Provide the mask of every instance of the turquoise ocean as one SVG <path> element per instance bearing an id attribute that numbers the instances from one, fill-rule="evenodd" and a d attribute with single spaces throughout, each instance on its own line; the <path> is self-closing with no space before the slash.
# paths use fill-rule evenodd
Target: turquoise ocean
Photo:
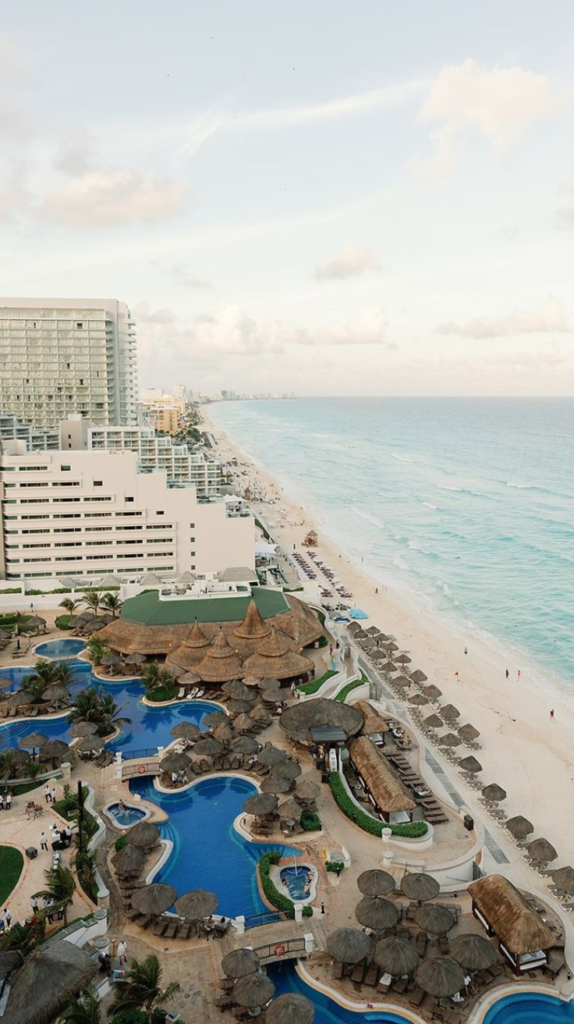
<path id="1" fill-rule="evenodd" d="M 542 685 L 557 686 L 574 702 L 574 399 L 322 398 L 310 399 L 224 402 L 211 405 L 210 416 L 255 463 L 274 475 L 287 495 L 298 499 L 320 523 L 322 530 L 379 581 L 408 593 L 419 606 L 484 641 L 532 671 Z"/>

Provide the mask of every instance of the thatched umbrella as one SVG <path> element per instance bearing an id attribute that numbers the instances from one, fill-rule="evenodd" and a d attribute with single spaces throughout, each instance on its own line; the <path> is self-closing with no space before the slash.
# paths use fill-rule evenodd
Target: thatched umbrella
<path id="1" fill-rule="evenodd" d="M 114 854 L 112 858 L 112 862 L 117 873 L 121 875 L 131 875 L 135 876 L 139 875 L 146 861 L 146 856 L 142 851 L 130 843 L 126 843 L 126 845 Z"/>
<path id="2" fill-rule="evenodd" d="M 28 751 L 12 748 L 10 748 L 3 752 L 10 755 L 10 759 L 15 765 L 20 766 L 27 763 L 31 760 L 31 755 Z"/>
<path id="3" fill-rule="evenodd" d="M 553 881 L 558 888 L 570 895 L 574 895 L 574 867 L 568 866 L 556 870 L 552 874 Z"/>
<path id="4" fill-rule="evenodd" d="M 462 742 L 461 738 L 456 734 L 452 732 L 449 732 L 439 738 L 438 742 L 439 746 L 442 746 L 452 748 L 459 746 Z"/>
<path id="5" fill-rule="evenodd" d="M 460 760 L 458 766 L 461 770 L 470 774 L 479 774 L 483 769 L 481 763 L 472 754 Z"/>
<path id="6" fill-rule="evenodd" d="M 442 720 L 437 714 L 434 713 L 425 718 L 422 724 L 428 728 L 436 729 L 441 728 L 444 724 Z"/>
<path id="7" fill-rule="evenodd" d="M 69 745 L 64 741 L 57 739 L 49 740 L 41 749 L 39 755 L 39 759 L 42 761 L 60 761 L 69 754 Z"/>
<path id="8" fill-rule="evenodd" d="M 407 676 L 403 675 L 398 675 L 393 681 L 393 685 L 402 688 L 406 688 L 412 686 L 412 682 Z"/>
<path id="9" fill-rule="evenodd" d="M 140 849 L 145 850 L 153 847 L 160 837 L 160 832 L 156 825 L 145 821 L 140 821 L 126 832 L 126 841 Z"/>
<path id="10" fill-rule="evenodd" d="M 375 637 L 380 635 L 381 631 L 377 626 L 374 625 L 367 628 L 366 631 L 367 634 L 372 637 Z"/>
<path id="11" fill-rule="evenodd" d="M 229 724 L 230 719 L 228 715 L 221 711 L 214 711 L 207 715 L 203 720 L 203 724 L 209 729 L 214 729 L 223 724 Z"/>
<path id="12" fill-rule="evenodd" d="M 452 704 L 447 704 L 439 709 L 439 713 L 444 720 L 449 722 L 455 720 L 460 717 L 460 713 L 458 709 Z"/>
<path id="13" fill-rule="evenodd" d="M 456 922 L 452 913 L 445 907 L 435 904 L 427 904 L 419 907 L 415 912 L 415 922 L 420 928 L 429 934 L 434 935 L 440 935 L 445 934 L 453 928 Z"/>
<path id="14" fill-rule="evenodd" d="M 340 927 L 328 935 L 326 941 L 327 952 L 338 962 L 349 964 L 356 964 L 371 954 L 373 942 L 370 936 L 365 932 L 353 927 Z"/>
<path id="15" fill-rule="evenodd" d="M 423 671 L 417 669 L 410 673 L 410 677 L 414 684 L 419 684 L 427 681 L 428 677 L 426 675 Z"/>
<path id="16" fill-rule="evenodd" d="M 212 892 L 205 890 L 198 889 L 187 893 L 180 897 L 176 902 L 176 908 L 177 912 L 180 916 L 189 920 L 199 920 L 210 916 L 216 910 L 218 903 L 218 897 Z"/>
<path id="17" fill-rule="evenodd" d="M 274 766 L 273 773 L 276 776 L 291 780 L 299 777 L 302 773 L 300 765 L 289 759 L 288 759 Z"/>
<path id="18" fill-rule="evenodd" d="M 14 685 L 15 680 L 7 677 L 0 676 L 0 690 L 9 688 Z"/>
<path id="19" fill-rule="evenodd" d="M 251 1009 L 265 1006 L 273 996 L 275 989 L 274 985 L 265 973 L 253 973 L 237 979 L 233 987 L 232 994 L 232 998 L 234 1002 L 241 1006 Z"/>
<path id="20" fill-rule="evenodd" d="M 259 704 L 249 712 L 249 717 L 255 722 L 259 722 L 263 723 L 268 724 L 272 721 L 272 717 L 267 709 L 260 705 Z"/>
<path id="21" fill-rule="evenodd" d="M 463 968 L 468 971 L 486 970 L 494 965 L 498 959 L 496 951 L 485 937 L 474 933 L 458 935 L 450 944 L 450 956 Z"/>
<path id="22" fill-rule="evenodd" d="M 201 736 L 197 741 L 194 748 L 194 755 L 201 756 L 215 756 L 221 753 L 224 749 L 224 745 L 212 736 Z"/>
<path id="23" fill-rule="evenodd" d="M 355 640 L 362 640 L 367 639 L 368 635 L 366 631 L 360 627 L 352 633 Z"/>
<path id="24" fill-rule="evenodd" d="M 359 923 L 363 926 L 369 928 L 377 934 L 395 926 L 400 918 L 400 908 L 394 903 L 386 899 L 377 897 L 364 897 L 357 905 L 355 909 L 355 915 Z"/>
<path id="25" fill-rule="evenodd" d="M 95 723 L 87 721 L 85 722 L 80 722 L 72 726 L 70 730 L 70 736 L 73 738 L 82 738 L 97 733 L 98 727 Z"/>
<path id="26" fill-rule="evenodd" d="M 255 754 L 258 750 L 258 744 L 256 740 L 248 736 L 239 736 L 231 740 L 230 747 L 233 752 L 249 755 Z"/>
<path id="27" fill-rule="evenodd" d="M 63 939 L 51 945 L 42 944 L 37 947 L 20 968 L 11 975 L 9 1000 L 2 1019 L 7 1024 L 51 1024 L 65 1008 L 69 998 L 77 996 L 81 990 L 87 987 L 98 970 L 98 962 L 82 949 Z"/>
<path id="28" fill-rule="evenodd" d="M 79 740 L 75 747 L 76 750 L 87 753 L 94 753 L 101 752 L 104 748 L 104 740 L 99 736 L 95 734 L 90 734 Z"/>
<path id="29" fill-rule="evenodd" d="M 264 779 L 261 785 L 261 792 L 265 794 L 279 795 L 289 792 L 292 785 L 292 781 L 283 777 L 275 775 L 273 772 Z"/>
<path id="30" fill-rule="evenodd" d="M 253 690 L 246 687 L 238 678 L 223 685 L 222 690 L 235 699 L 240 700 L 247 701 L 251 703 L 257 699 L 257 695 L 253 691 Z"/>
<path id="31" fill-rule="evenodd" d="M 152 883 L 135 891 L 132 897 L 132 904 L 133 908 L 143 914 L 149 915 L 159 916 L 172 907 L 177 899 L 177 891 L 173 886 L 162 883 Z"/>
<path id="32" fill-rule="evenodd" d="M 43 695 L 43 699 L 52 703 L 59 703 L 63 701 L 69 701 L 70 697 L 68 689 L 64 686 L 60 684 L 55 684 L 45 689 Z"/>
<path id="33" fill-rule="evenodd" d="M 539 838 L 528 844 L 527 851 L 532 859 L 539 862 L 550 862 L 554 860 L 558 857 L 557 851 L 547 839 L 543 838 Z"/>
<path id="34" fill-rule="evenodd" d="M 201 679 L 197 674 L 190 671 L 180 675 L 177 666 L 170 666 L 167 664 L 164 666 L 169 672 L 171 668 L 175 668 L 174 677 L 178 679 L 178 683 L 183 686 L 196 686 L 201 683 Z"/>
<path id="35" fill-rule="evenodd" d="M 424 687 L 423 690 L 424 695 L 428 697 L 432 701 L 436 700 L 442 696 L 442 692 L 435 684 L 431 684 Z"/>
<path id="36" fill-rule="evenodd" d="M 294 992 L 288 992 L 280 995 L 277 999 L 273 1000 L 267 1008 L 265 1018 L 266 1024 L 312 1024 L 315 1018 L 315 1009 L 313 1003 L 304 995 Z"/>
<path id="37" fill-rule="evenodd" d="M 516 839 L 524 839 L 534 831 L 534 825 L 522 815 L 518 815 L 506 820 L 505 826 Z"/>
<path id="38" fill-rule="evenodd" d="M 236 736 L 236 735 L 231 725 L 227 723 L 223 723 L 213 730 L 213 736 L 225 746 L 231 744 Z M 240 737 L 242 739 L 244 739 L 248 742 L 252 742 L 246 737 Z M 256 748 L 257 750 L 257 743 Z"/>
<path id="39" fill-rule="evenodd" d="M 407 655 L 403 653 L 396 656 L 395 654 L 394 658 L 395 662 L 399 664 L 403 667 L 406 665 L 411 663 L 412 659 Z"/>
<path id="40" fill-rule="evenodd" d="M 464 985 L 464 973 L 459 965 L 449 957 L 433 957 L 425 960 L 419 965 L 415 972 L 415 981 L 423 990 L 436 998 L 445 998 L 453 995 L 461 990 Z"/>
<path id="41" fill-rule="evenodd" d="M 300 821 L 302 810 L 301 806 L 293 799 L 291 798 L 280 805 L 278 811 L 280 820 L 288 820 L 296 822 Z"/>
<path id="42" fill-rule="evenodd" d="M 320 791 L 320 786 L 307 776 L 300 780 L 297 784 L 294 795 L 295 799 L 299 800 L 304 803 L 310 803 L 318 798 Z"/>
<path id="43" fill-rule="evenodd" d="M 19 739 L 18 743 L 19 747 L 28 750 L 32 750 L 35 757 L 36 749 L 39 749 L 48 743 L 48 736 L 40 733 L 31 733 Z"/>
<path id="44" fill-rule="evenodd" d="M 434 899 L 440 891 L 440 883 L 432 876 L 422 872 L 404 874 L 400 887 L 402 892 L 409 899 L 422 903 Z"/>
<path id="45" fill-rule="evenodd" d="M 278 803 L 277 796 L 270 794 L 257 793 L 247 799 L 244 803 L 243 808 L 246 813 L 251 814 L 257 817 L 264 817 L 274 813 L 277 809 Z"/>
<path id="46" fill-rule="evenodd" d="M 191 761 L 189 757 L 183 752 L 172 751 L 162 758 L 160 765 L 161 771 L 168 772 L 184 772 L 189 768 Z"/>
<path id="47" fill-rule="evenodd" d="M 281 704 L 285 699 L 285 693 L 277 687 L 272 687 L 262 692 L 262 698 L 264 703 L 273 704 Z"/>
<path id="48" fill-rule="evenodd" d="M 233 722 L 233 727 L 236 732 L 242 733 L 246 733 L 257 728 L 256 720 L 247 714 L 237 715 Z"/>
<path id="49" fill-rule="evenodd" d="M 18 690 L 10 694 L 5 703 L 10 706 L 17 707 L 22 707 L 33 702 L 33 699 L 31 695 L 22 690 Z"/>
<path id="50" fill-rule="evenodd" d="M 248 947 L 243 947 L 236 950 L 233 950 L 223 957 L 221 965 L 224 972 L 229 978 L 237 979 L 257 972 L 260 967 L 260 960 L 258 954 L 252 949 Z"/>
<path id="51" fill-rule="evenodd" d="M 473 726 L 472 724 L 468 723 L 457 729 L 458 734 L 459 734 L 465 743 L 474 742 L 480 735 L 480 731 Z"/>
<path id="52" fill-rule="evenodd" d="M 281 725 L 288 735 L 295 739 L 313 743 L 313 730 L 323 727 L 337 727 L 341 729 L 347 738 L 358 733 L 363 726 L 363 717 L 359 711 L 350 705 L 325 698 L 316 698 L 303 702 L 299 702 L 287 708 L 282 714 L 280 720 Z"/>
<path id="53" fill-rule="evenodd" d="M 391 641 L 384 644 L 384 647 L 386 651 L 391 653 L 391 654 L 396 651 L 399 650 L 398 645 Z"/>
<path id="54" fill-rule="evenodd" d="M 194 740 L 198 737 L 200 731 L 198 727 L 194 722 L 184 721 L 174 726 L 170 731 L 170 735 L 177 739 Z"/>
<path id="55" fill-rule="evenodd" d="M 283 750 L 272 745 L 265 746 L 259 753 L 258 758 L 259 762 L 270 767 L 273 767 L 287 760 L 289 755 Z"/>
<path id="56" fill-rule="evenodd" d="M 507 794 L 505 790 L 497 784 L 490 784 L 482 789 L 482 796 L 489 802 L 497 803 L 506 799 Z"/>
<path id="57" fill-rule="evenodd" d="M 134 652 L 124 659 L 126 665 L 133 666 L 137 666 L 143 663 L 146 659 L 146 655 L 138 652 Z"/>
<path id="58" fill-rule="evenodd" d="M 123 659 L 117 654 L 113 652 L 109 652 L 103 656 L 101 660 L 101 665 L 112 668 L 119 666 L 123 664 Z"/>
<path id="59" fill-rule="evenodd" d="M 416 706 L 423 706 L 429 704 L 429 698 L 420 693 L 417 693 L 410 697 L 409 698 L 409 704 Z"/>
<path id="60" fill-rule="evenodd" d="M 388 660 L 380 666 L 381 671 L 388 674 L 392 674 L 398 671 L 397 667 L 392 661 Z"/>
<path id="61" fill-rule="evenodd" d="M 361 872 L 357 880 L 357 884 L 360 891 L 363 895 L 373 897 L 378 897 L 387 895 L 395 889 L 395 880 L 391 874 L 381 869 L 372 869 Z"/>
<path id="62" fill-rule="evenodd" d="M 250 702 L 243 700 L 230 700 L 226 706 L 231 715 L 247 714 L 251 709 L 252 705 Z"/>
<path id="63" fill-rule="evenodd" d="M 274 678 L 260 678 L 258 684 L 258 688 L 263 691 L 270 689 L 274 689 L 279 688 L 281 684 L 279 680 Z"/>
<path id="64" fill-rule="evenodd" d="M 374 961 L 384 972 L 396 977 L 411 974 L 416 968 L 419 962 L 419 955 L 414 945 L 407 939 L 394 935 L 385 938 L 376 943 L 373 956 Z"/>

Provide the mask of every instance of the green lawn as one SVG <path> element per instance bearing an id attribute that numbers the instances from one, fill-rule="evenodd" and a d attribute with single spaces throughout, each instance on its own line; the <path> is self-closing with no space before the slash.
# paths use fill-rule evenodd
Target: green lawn
<path id="1" fill-rule="evenodd" d="M 199 622 L 209 622 L 242 621 L 252 596 L 263 619 L 290 611 L 290 606 L 282 592 L 255 586 L 252 593 L 244 596 L 232 597 L 198 599 L 191 601 L 187 600 L 159 601 L 158 590 L 153 590 L 125 600 L 121 614 L 121 619 L 145 625 L 191 624 L 196 617 Z"/>
<path id="2" fill-rule="evenodd" d="M 20 877 L 24 863 L 23 857 L 20 851 L 14 848 L 5 846 L 0 846 L 0 903 L 4 905 L 8 897 L 15 887 Z"/>

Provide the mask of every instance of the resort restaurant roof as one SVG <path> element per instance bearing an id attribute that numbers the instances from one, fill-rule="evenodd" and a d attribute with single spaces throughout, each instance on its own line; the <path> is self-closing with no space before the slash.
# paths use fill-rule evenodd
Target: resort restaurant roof
<path id="1" fill-rule="evenodd" d="M 222 683 L 236 678 L 242 674 L 241 661 L 229 644 L 222 630 L 214 644 L 206 650 L 205 656 L 196 666 L 197 673 L 204 682 Z"/>
<path id="2" fill-rule="evenodd" d="M 310 659 L 293 651 L 291 642 L 281 635 L 272 627 L 269 636 L 260 641 L 255 653 L 246 658 L 244 665 L 243 674 L 250 674 L 265 679 L 271 678 L 280 680 L 292 678 L 309 673 L 314 666 Z"/>
<path id="3" fill-rule="evenodd" d="M 313 741 L 317 743 L 340 742 L 345 742 L 347 735 L 343 728 L 339 726 L 322 726 L 320 727 L 312 728 L 311 733 Z"/>
<path id="4" fill-rule="evenodd" d="M 357 700 L 353 706 L 363 715 L 363 726 L 361 730 L 361 735 L 371 735 L 384 733 L 390 730 L 387 721 L 379 714 L 368 700 Z"/>
<path id="5" fill-rule="evenodd" d="M 281 715 L 280 724 L 287 734 L 295 739 L 309 742 L 313 742 L 313 730 L 324 727 L 334 728 L 340 727 L 347 739 L 359 732 L 363 721 L 361 713 L 355 708 L 342 703 L 324 698 L 315 698 L 308 701 L 299 702 L 286 709 Z"/>
<path id="6" fill-rule="evenodd" d="M 555 937 L 539 916 L 529 905 L 524 897 L 508 879 L 498 874 L 491 874 L 473 882 L 467 887 L 473 901 L 473 911 L 491 932 L 495 933 L 503 946 L 511 953 L 517 955 L 547 950 L 554 945 Z"/>
<path id="7" fill-rule="evenodd" d="M 368 737 L 360 736 L 351 743 L 349 748 L 350 756 L 355 766 L 380 810 L 386 813 L 414 810 L 416 804 L 400 779 L 395 775 L 386 759 Z"/>
<path id="8" fill-rule="evenodd" d="M 253 583 L 257 585 L 259 581 L 255 570 L 248 567 L 230 567 L 220 573 L 218 577 L 221 582 L 234 583 L 240 583 L 244 582 Z"/>

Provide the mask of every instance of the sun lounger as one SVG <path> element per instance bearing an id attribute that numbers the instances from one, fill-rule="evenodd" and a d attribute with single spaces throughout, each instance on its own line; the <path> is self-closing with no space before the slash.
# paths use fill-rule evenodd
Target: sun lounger
<path id="1" fill-rule="evenodd" d="M 378 973 L 378 969 L 375 964 L 371 964 L 368 969 L 365 976 L 363 983 L 367 986 L 374 987 L 377 985 Z"/>
<path id="2" fill-rule="evenodd" d="M 169 939 L 176 938 L 178 934 L 179 928 L 179 921 L 173 921 L 168 923 L 168 925 L 164 933 L 164 937 Z"/>
<path id="3" fill-rule="evenodd" d="M 187 939 L 189 938 L 193 928 L 193 922 L 184 922 L 180 928 L 179 937 L 181 939 Z M 229 981 L 232 979 L 225 979 L 225 981 Z"/>
<path id="4" fill-rule="evenodd" d="M 185 688 L 183 687 L 181 687 L 178 692 L 178 699 L 183 699 L 185 696 Z"/>
<path id="5" fill-rule="evenodd" d="M 418 986 L 416 986 L 408 998 L 409 1002 L 410 1003 L 415 1006 L 420 1006 L 424 998 L 425 994 L 423 989 Z"/>
<path id="6" fill-rule="evenodd" d="M 164 918 L 159 918 L 156 922 L 152 930 L 155 936 L 163 937 L 167 930 L 169 922 Z"/>
<path id="7" fill-rule="evenodd" d="M 351 981 L 360 984 L 364 981 L 365 973 L 366 969 L 364 964 L 358 964 L 354 969 L 351 976 Z"/>
<path id="8" fill-rule="evenodd" d="M 332 963 L 331 975 L 334 980 L 338 980 L 342 979 L 343 975 L 343 964 L 339 963 Z"/>
<path id="9" fill-rule="evenodd" d="M 154 919 L 152 915 L 145 915 L 135 921 L 137 926 L 145 930 L 147 929 Z"/>

